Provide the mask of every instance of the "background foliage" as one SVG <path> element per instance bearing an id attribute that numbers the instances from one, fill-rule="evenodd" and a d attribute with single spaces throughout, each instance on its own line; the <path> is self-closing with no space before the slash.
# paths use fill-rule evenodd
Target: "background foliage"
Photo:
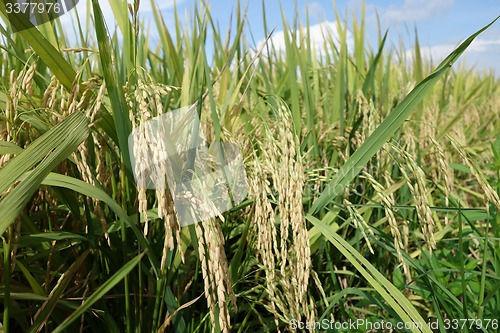
<path id="1" fill-rule="evenodd" d="M 384 31 L 373 48 L 364 39 L 364 22 L 337 17 L 339 40 L 328 34 L 320 56 L 311 43 L 309 27 L 283 17 L 286 50 L 276 50 L 271 42 L 254 49 L 247 33 L 245 10 L 238 7 L 234 14 L 235 28 L 225 33 L 218 29 L 205 2 L 194 9 L 184 26 L 175 12 L 175 29 L 168 31 L 159 10 L 153 10 L 160 42 L 153 46 L 137 12 L 139 2 L 110 1 L 119 30 L 110 37 L 97 0 L 93 0 L 88 17 L 78 17 L 75 42 L 71 42 L 58 21 L 13 34 L 11 25 L 1 31 L 0 148 L 0 229 L 3 234 L 0 291 L 4 331 L 47 332 L 84 331 L 101 332 L 204 331 L 287 331 L 291 319 L 344 321 L 365 318 L 369 321 L 438 321 L 443 332 L 446 319 L 498 319 L 500 315 L 499 199 L 500 147 L 500 85 L 493 73 L 479 73 L 463 66 L 451 71 L 450 67 L 477 34 L 471 36 L 437 67 L 421 56 L 417 39 L 412 59 L 405 58 L 403 50 L 388 50 Z M 172 201 L 149 189 L 143 197 L 134 181 L 126 139 L 133 127 L 159 113 L 200 102 L 203 129 L 210 138 L 238 143 L 243 150 L 250 191 L 247 200 L 219 218 L 197 225 L 179 229 L 172 212 L 161 212 Z M 354 49 L 347 47 L 347 29 L 354 33 Z M 207 41 L 213 43 L 213 53 L 207 54 Z M 463 332 L 479 330 L 465 326 Z M 426 327 L 411 330 L 429 332 Z M 497 331 L 491 326 L 481 331 Z M 264 20 L 264 31 L 271 33 Z"/>

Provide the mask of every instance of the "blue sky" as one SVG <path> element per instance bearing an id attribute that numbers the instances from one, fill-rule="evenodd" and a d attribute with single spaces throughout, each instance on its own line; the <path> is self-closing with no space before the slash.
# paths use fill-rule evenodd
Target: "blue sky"
<path id="1" fill-rule="evenodd" d="M 372 47 L 376 47 L 377 37 L 377 13 L 380 18 L 382 31 L 389 29 L 389 46 L 399 50 L 400 39 L 404 41 L 406 51 L 410 53 L 413 46 L 416 26 L 419 39 L 424 55 L 431 57 L 436 64 L 443 58 L 459 43 L 500 14 L 500 0 L 396 0 L 392 1 L 380 0 L 365 0 L 367 37 Z M 334 26 L 335 19 L 334 2 L 330 0 L 304 0 L 290 1 L 266 0 L 265 4 L 268 27 L 276 29 L 273 40 L 276 46 L 281 44 L 282 28 L 281 7 L 290 23 L 293 19 L 297 8 L 301 22 L 305 23 L 306 6 L 309 8 L 310 24 L 319 31 L 320 25 Z M 500 19 L 476 40 L 464 56 L 468 66 L 474 66 L 479 69 L 495 69 L 496 74 L 500 77 Z M 258 0 L 241 1 L 242 7 L 248 6 L 248 20 L 249 26 L 256 41 L 262 41 L 265 37 L 262 20 L 262 2 Z M 213 17 L 219 24 L 222 30 L 226 30 L 238 0 L 205 0 L 210 4 Z M 362 0 L 337 0 L 336 5 L 342 18 L 361 15 Z M 173 0 L 157 0 L 161 7 L 168 26 L 173 27 Z M 190 12 L 198 2 L 194 0 L 177 0 L 177 6 L 182 18 L 185 11 Z M 145 22 L 152 22 L 150 0 L 141 0 L 141 15 Z M 100 0 L 109 26 L 113 28 L 113 15 L 106 0 Z M 76 10 L 86 11 L 86 0 L 81 0 Z M 62 19 L 64 24 L 72 24 L 66 14 Z M 321 39 L 321 32 L 316 36 Z M 151 31 L 154 39 L 155 32 Z"/>

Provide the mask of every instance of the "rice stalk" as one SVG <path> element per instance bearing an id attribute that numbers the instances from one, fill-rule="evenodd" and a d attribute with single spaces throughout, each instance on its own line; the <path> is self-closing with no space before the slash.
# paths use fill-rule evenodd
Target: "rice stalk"
<path id="1" fill-rule="evenodd" d="M 372 247 L 368 236 L 367 235 L 367 231 L 373 238 L 374 233 L 364 219 L 353 205 L 353 204 L 346 199 L 344 199 L 344 203 L 349 213 L 351 219 L 355 228 L 360 231 L 371 253 L 374 254 L 374 251 Z"/>
<path id="2" fill-rule="evenodd" d="M 10 73 L 9 78 L 10 87 L 8 93 L 6 101 L 5 112 L 5 129 L 2 130 L 2 140 L 9 141 L 13 140 L 15 136 L 14 129 L 14 120 L 17 114 L 17 108 L 20 95 L 20 92 L 17 87 L 17 79 L 15 76 L 15 72 L 13 69 Z M 11 157 L 9 153 L 4 155 L 0 156 L 0 167 L 5 166 L 9 161 Z"/>
<path id="3" fill-rule="evenodd" d="M 488 202 L 493 204 L 497 210 L 500 210 L 500 199 L 498 194 L 491 186 L 488 182 L 486 178 L 477 165 L 468 155 L 463 146 L 459 145 L 457 141 L 450 137 L 450 141 L 454 149 L 458 152 L 464 163 L 465 163 L 483 191 L 484 197 L 485 205 L 488 206 Z"/>
<path id="4" fill-rule="evenodd" d="M 236 308 L 236 299 L 230 281 L 227 259 L 224 250 L 224 237 L 219 222 L 213 218 L 201 223 L 195 224 L 196 233 L 198 237 L 198 248 L 204 282 L 205 296 L 207 300 L 212 328 L 212 332 L 216 332 L 216 327 L 219 327 L 220 331 L 226 333 L 230 332 L 231 325 L 230 320 L 228 302 L 231 302 Z"/>
<path id="5" fill-rule="evenodd" d="M 367 179 L 374 189 L 376 194 L 380 198 L 392 234 L 394 247 L 401 265 L 402 265 L 404 274 L 407 282 L 411 281 L 410 269 L 408 264 L 404 261 L 402 253 L 408 251 L 408 225 L 405 220 L 398 222 L 393 211 L 393 207 L 396 203 L 393 193 L 388 193 L 382 184 L 381 184 L 370 174 L 366 172 L 363 172 L 363 178 Z M 390 187 L 394 183 L 390 177 L 386 172 L 384 175 L 385 184 L 386 188 Z M 402 229 L 402 233 L 400 229 Z"/>
<path id="6" fill-rule="evenodd" d="M 444 151 L 441 145 L 432 137 L 429 137 L 437 153 L 437 163 L 441 176 L 444 181 L 444 199 L 445 207 L 449 207 L 449 197 L 453 194 L 454 180 L 454 171 L 449 165 L 450 158 L 446 156 Z M 445 225 L 449 225 L 449 214 L 447 211 L 444 219 Z"/>
<path id="7" fill-rule="evenodd" d="M 417 215 L 421 225 L 422 232 L 428 246 L 430 253 L 436 248 L 436 241 L 434 235 L 435 222 L 433 219 L 428 197 L 429 195 L 426 184 L 425 174 L 421 167 L 416 162 L 409 152 L 414 151 L 414 142 L 410 138 L 404 150 L 393 145 L 393 149 L 402 157 L 405 163 L 399 163 L 401 173 L 405 179 L 408 187 L 412 193 L 415 202 Z M 413 178 L 409 176 L 413 174 Z"/>
<path id="8" fill-rule="evenodd" d="M 43 102 L 49 108 L 55 108 L 56 95 L 59 89 L 60 101 L 60 105 L 62 109 L 53 113 L 57 122 L 60 117 L 65 117 L 75 112 L 83 112 L 93 122 L 104 98 L 103 84 L 98 77 L 92 77 L 80 84 L 82 72 L 80 69 L 75 78 L 71 91 L 68 93 L 55 77 L 52 77 L 50 84 L 44 93 Z M 95 132 L 90 137 L 79 145 L 77 149 L 72 155 L 74 161 L 83 181 L 95 186 L 97 181 L 102 181 L 107 179 L 106 173 L 104 167 L 105 150 L 95 149 L 100 146 Z M 105 238 L 109 244 L 110 240 L 107 228 L 107 222 L 99 200 L 87 197 L 88 203 L 100 221 L 103 229 Z M 90 153 L 95 155 L 98 163 L 95 165 L 95 169 L 91 170 L 92 164 L 90 160 Z M 89 152 L 89 142 L 91 139 L 95 144 L 93 152 Z M 84 91 L 80 94 L 80 87 L 84 87 Z M 93 93 L 99 86 L 97 95 Z M 94 123 L 89 123 L 88 127 L 92 127 Z"/>
<path id="9" fill-rule="evenodd" d="M 5 116 L 6 122 L 6 141 L 10 141 L 14 136 L 12 127 L 17 114 L 18 105 L 20 96 L 21 96 L 21 92 L 18 88 L 18 80 L 15 75 L 15 70 L 11 70 L 9 78 L 10 83 L 9 96 L 6 102 Z"/>
<path id="10" fill-rule="evenodd" d="M 161 126 L 151 138 L 150 131 L 146 131 L 146 123 L 153 118 L 164 113 L 165 109 L 162 99 L 171 93 L 172 87 L 156 83 L 139 78 L 137 85 L 133 87 L 128 82 L 124 87 L 126 103 L 129 107 L 129 117 L 134 131 L 140 129 L 134 136 L 135 173 L 139 176 L 136 180 L 138 195 L 138 210 L 143 216 L 145 222 L 144 227 L 144 234 L 148 235 L 149 231 L 148 204 L 146 183 L 147 179 L 147 172 L 151 172 L 156 183 L 155 193 L 158 205 L 158 218 L 163 219 L 165 231 L 164 247 L 162 252 L 161 265 L 162 272 L 166 267 L 166 259 L 169 251 L 175 250 L 175 243 L 179 244 L 178 251 L 184 263 L 184 253 L 181 245 L 180 227 L 167 179 L 167 174 L 173 174 L 166 161 L 167 152 L 163 142 L 164 130 Z"/>
<path id="11" fill-rule="evenodd" d="M 45 91 L 43 95 L 42 100 L 41 106 L 44 108 L 48 108 L 49 109 L 54 110 L 55 105 L 57 98 L 57 92 L 60 90 L 61 84 L 55 75 L 53 75 L 50 80 L 50 82 Z"/>
<path id="12" fill-rule="evenodd" d="M 291 116 L 287 107 L 282 102 L 277 101 L 278 107 L 272 109 L 274 117 L 268 124 L 262 125 L 264 137 L 256 144 L 261 146 L 259 150 L 260 156 L 255 156 L 250 181 L 251 194 L 256 197 L 254 218 L 255 232 L 257 236 L 257 249 L 266 271 L 266 288 L 272 311 L 279 310 L 283 312 L 274 316 L 276 320 L 284 318 L 288 320 L 301 318 L 301 309 L 307 319 L 314 317 L 314 313 L 310 311 L 307 293 L 311 267 L 309 237 L 302 209 L 302 200 L 305 177 L 305 172 L 294 131 Z M 279 229 L 274 226 L 276 220 L 279 220 Z"/>
<path id="13" fill-rule="evenodd" d="M 255 229 L 256 241 L 256 247 L 261 261 L 265 270 L 266 291 L 271 299 L 275 299 L 276 287 L 275 283 L 276 275 L 276 263 L 275 254 L 279 252 L 277 246 L 277 231 L 275 226 L 276 214 L 271 202 L 273 195 L 271 184 L 267 178 L 267 174 L 263 169 L 264 164 L 259 161 L 256 155 L 251 165 L 252 172 L 249 181 L 249 189 L 250 193 L 255 199 L 255 203 L 253 215 L 253 225 Z M 270 301 L 270 308 L 272 313 L 277 313 L 277 306 L 275 301 Z M 276 326 L 279 327 L 277 316 L 274 315 Z"/>

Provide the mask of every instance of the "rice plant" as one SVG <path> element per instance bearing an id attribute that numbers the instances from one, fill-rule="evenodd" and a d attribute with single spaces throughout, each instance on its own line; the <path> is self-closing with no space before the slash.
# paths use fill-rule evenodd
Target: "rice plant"
<path id="1" fill-rule="evenodd" d="M 153 43 L 139 12 L 139 2 L 110 0 L 116 22 L 105 22 L 98 0 L 92 0 L 86 17 L 76 16 L 75 41 L 57 19 L 36 27 L 22 27 L 30 22 L 8 22 L 1 29 L 0 148 L 0 204 L 1 260 L 0 301 L 3 308 L 2 330 L 8 332 L 203 332 L 368 331 L 373 325 L 405 323 L 400 332 L 496 332 L 500 315 L 500 199 L 500 84 L 495 74 L 452 66 L 473 40 L 496 21 L 473 33 L 438 65 L 424 59 L 416 46 L 413 62 L 385 44 L 387 35 L 380 32 L 379 44 L 371 47 L 364 38 L 364 16 L 358 21 L 337 15 L 338 38 L 326 32 L 321 54 L 311 40 L 309 23 L 302 25 L 283 16 L 285 50 L 275 48 L 263 9 L 264 29 L 269 37 L 260 45 L 253 40 L 244 8 L 236 7 L 232 31 L 220 32 L 207 3 L 202 2 L 182 21 L 175 9 L 175 27 L 169 30 L 159 8 L 152 2 L 157 43 Z M 155 140 L 145 133 L 148 121 L 187 106 L 198 116 L 207 142 L 232 143 L 242 151 L 248 190 L 245 200 L 223 212 L 195 202 L 192 195 L 185 197 L 195 209 L 213 209 L 210 218 L 184 226 L 170 188 L 153 189 L 137 180 L 138 167 L 154 170 L 145 153 Z M 188 155 L 186 165 L 172 166 L 177 172 L 162 170 L 160 176 L 195 170 L 200 164 Z M 144 134 L 139 146 L 129 147 L 128 137 L 134 130 Z M 353 330 L 341 325 L 359 319 L 362 323 Z M 347 30 L 354 34 L 354 48 L 348 48 Z M 4 1 L 0 5 L 3 19 L 8 18 Z M 109 25 L 116 25 L 118 30 L 110 35 Z M 221 149 L 215 143 L 206 149 Z"/>

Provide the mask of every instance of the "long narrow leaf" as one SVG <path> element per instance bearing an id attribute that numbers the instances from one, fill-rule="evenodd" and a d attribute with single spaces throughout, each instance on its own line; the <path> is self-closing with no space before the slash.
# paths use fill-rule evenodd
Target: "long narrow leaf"
<path id="1" fill-rule="evenodd" d="M 76 272 L 80 267 L 90 252 L 90 250 L 87 250 L 71 265 L 59 279 L 57 284 L 54 288 L 49 295 L 47 299 L 38 311 L 35 317 L 35 320 L 29 332 L 40 332 L 44 326 L 52 312 L 56 306 L 60 299 L 63 293 L 71 282 L 74 281 L 73 277 Z"/>
<path id="2" fill-rule="evenodd" d="M 432 332 L 426 324 L 426 321 L 422 318 L 418 312 L 405 296 L 388 280 L 365 258 L 347 242 L 336 233 L 332 231 L 330 227 L 320 220 L 310 215 L 305 217 L 324 235 L 326 239 L 332 243 L 361 274 L 396 312 L 404 322 L 413 322 L 419 324 L 412 328 L 412 332 Z"/>
<path id="3" fill-rule="evenodd" d="M 128 136 L 131 131 L 131 124 L 128 115 L 128 108 L 125 100 L 125 96 L 122 87 L 119 83 L 116 73 L 116 67 L 111 52 L 112 49 L 110 43 L 101 9 L 97 0 L 92 0 L 93 7 L 100 58 L 109 98 L 113 112 L 113 117 L 117 134 L 119 147 L 122 154 L 125 165 L 130 174 L 132 170 L 128 146 Z"/>
<path id="4" fill-rule="evenodd" d="M 138 265 L 144 253 L 141 253 L 126 264 L 122 267 L 93 293 L 90 297 L 85 300 L 80 307 L 76 310 L 62 323 L 52 332 L 55 333 L 64 332 L 72 322 L 76 320 L 84 313 L 95 303 L 99 300 L 116 285 Z"/>
<path id="5" fill-rule="evenodd" d="M 69 156 L 88 136 L 88 119 L 81 113 L 75 112 L 51 130 L 44 134 L 20 154 L 8 163 L 5 167 L 0 170 L 0 192 L 2 192 L 14 183 L 22 174 L 30 169 L 38 163 L 34 170 L 0 201 L 0 216 L 2 216 L 0 223 L 0 234 L 2 234 L 11 224 L 47 175 L 61 162 Z"/>
<path id="6" fill-rule="evenodd" d="M 46 185 L 66 188 L 106 203 L 113 212 L 131 228 L 143 248 L 147 250 L 147 255 L 151 262 L 156 275 L 159 276 L 159 262 L 154 253 L 149 242 L 142 232 L 137 227 L 120 205 L 113 200 L 106 192 L 99 188 L 90 184 L 75 178 L 55 173 L 51 173 L 43 180 L 42 184 Z"/>

